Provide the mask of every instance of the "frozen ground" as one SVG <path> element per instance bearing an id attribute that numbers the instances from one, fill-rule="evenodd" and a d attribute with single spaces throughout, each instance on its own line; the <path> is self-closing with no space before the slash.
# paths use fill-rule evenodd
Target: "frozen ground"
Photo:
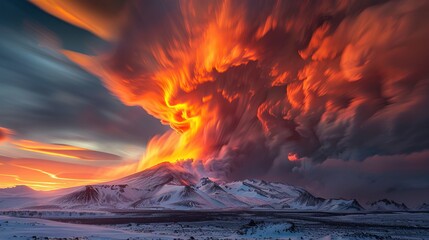
<path id="1" fill-rule="evenodd" d="M 95 212 L 74 212 L 48 211 L 38 210 L 36 211 L 19 211 L 1 212 L 6 215 L 0 216 L 0 239 L 142 239 L 300 239 L 429 239 L 429 212 L 424 212 L 345 213 L 307 212 L 248 211 L 244 212 L 225 211 L 221 212 L 181 211 Z"/>

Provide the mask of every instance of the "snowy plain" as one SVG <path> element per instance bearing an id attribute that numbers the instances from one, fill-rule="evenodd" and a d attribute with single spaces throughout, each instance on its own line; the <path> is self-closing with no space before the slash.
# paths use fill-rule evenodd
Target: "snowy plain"
<path id="1" fill-rule="evenodd" d="M 429 239 L 429 212 L 378 212 L 355 213 L 256 211 L 233 212 L 177 211 L 95 212 L 76 213 L 57 211 L 42 211 L 4 211 L 0 217 L 0 239 L 98 239 L 257 239 L 415 239 Z"/>

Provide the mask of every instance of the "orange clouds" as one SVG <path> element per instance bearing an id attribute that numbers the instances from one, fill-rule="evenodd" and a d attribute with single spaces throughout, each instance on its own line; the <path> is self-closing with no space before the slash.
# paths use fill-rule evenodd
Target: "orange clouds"
<path id="1" fill-rule="evenodd" d="M 173 129 L 160 136 L 154 137 L 148 144 L 140 166 L 144 168 L 162 162 L 188 158 L 199 159 L 223 171 L 240 171 L 250 175 L 265 172 L 273 166 L 285 163 L 290 170 L 297 162 L 297 156 L 319 162 L 332 158 L 361 160 L 373 155 L 408 153 L 429 148 L 429 138 L 427 106 L 429 86 L 428 60 L 429 54 L 426 44 L 429 40 L 427 28 L 429 5 L 427 1 L 397 1 L 375 2 L 325 0 L 314 4 L 304 1 L 159 1 L 155 3 L 128 0 L 122 16 L 127 19 L 111 50 L 93 58 L 67 52 L 67 56 L 100 77 L 111 92 L 128 105 L 138 105 Z M 64 13 L 49 11 L 65 20 L 101 35 L 99 21 L 87 16 L 89 9 L 74 11 L 75 6 L 64 6 L 59 9 L 80 16 L 94 26 L 81 25 Z M 107 25 L 102 30 L 113 33 Z M 49 150 L 54 154 L 62 150 Z"/>
<path id="2" fill-rule="evenodd" d="M 123 1 L 113 0 L 95 0 L 89 1 L 85 0 L 63 1 L 41 0 L 32 0 L 31 2 L 47 12 L 53 15 L 63 19 L 77 26 L 92 32 L 104 39 L 111 40 L 115 38 L 120 29 L 122 18 L 120 10 L 124 7 Z"/>
<path id="3" fill-rule="evenodd" d="M 13 131 L 9 129 L 1 127 L 0 128 L 0 143 L 8 140 L 10 135 L 14 134 L 13 133 Z"/>
<path id="4" fill-rule="evenodd" d="M 112 154 L 64 144 L 52 144 L 26 140 L 10 140 L 11 148 L 15 147 L 21 150 L 59 157 L 58 160 L 72 158 L 71 162 L 64 162 L 34 158 L 13 158 L 0 155 L 0 188 L 18 185 L 25 185 L 38 190 L 52 190 L 62 188 L 102 182 L 115 179 L 135 172 L 138 164 L 134 162 L 122 162 L 120 156 Z M 109 161 L 108 165 L 104 164 L 96 164 L 96 162 L 92 162 L 93 166 L 86 162 L 84 166 L 80 160 L 97 160 L 102 162 Z"/>
<path id="5" fill-rule="evenodd" d="M 23 150 L 35 152 L 44 154 L 57 156 L 71 158 L 87 160 L 120 160 L 121 157 L 113 154 L 97 151 L 87 149 L 68 145 L 60 144 L 50 144 L 32 141 L 26 140 L 21 140 L 13 142 L 17 147 Z"/>
<path id="6" fill-rule="evenodd" d="M 59 162 L 40 159 L 20 158 L 9 158 L 0 156 L 0 188 L 5 187 L 9 187 L 15 185 L 26 185 L 39 190 L 51 190 L 61 188 L 97 183 L 115 179 L 134 172 L 136 168 L 136 164 L 123 164 L 119 166 L 103 167 Z"/>

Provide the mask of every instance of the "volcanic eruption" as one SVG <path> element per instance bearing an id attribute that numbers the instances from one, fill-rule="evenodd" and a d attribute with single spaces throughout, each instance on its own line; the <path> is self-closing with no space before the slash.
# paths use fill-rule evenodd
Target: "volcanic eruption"
<path id="1" fill-rule="evenodd" d="M 194 159 L 193 164 L 226 178 L 240 178 L 250 176 L 260 176 L 277 167 L 290 171 L 304 161 L 319 163 L 329 158 L 345 160 L 362 160 L 375 155 L 409 154 L 429 148 L 428 131 L 429 115 L 426 110 L 429 99 L 429 72 L 427 44 L 429 37 L 427 29 L 429 5 L 428 1 L 320 1 L 317 5 L 310 1 L 259 1 L 255 0 L 237 1 L 103 1 L 103 8 L 90 8 L 95 1 L 56 1 L 32 0 L 35 4 L 52 14 L 89 31 L 111 43 L 109 48 L 93 56 L 63 50 L 70 59 L 100 77 L 109 90 L 126 104 L 140 106 L 163 123 L 170 126 L 171 130 L 153 138 L 147 145 L 139 166 L 140 170 L 162 162 L 173 162 L 183 159 Z"/>

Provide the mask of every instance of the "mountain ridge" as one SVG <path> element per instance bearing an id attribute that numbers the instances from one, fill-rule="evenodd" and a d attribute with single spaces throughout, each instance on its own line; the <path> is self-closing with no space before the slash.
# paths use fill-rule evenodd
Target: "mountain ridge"
<path id="1" fill-rule="evenodd" d="M 392 200 L 386 199 L 381 199 L 379 200 L 378 200 L 369 204 L 369 210 L 376 211 L 406 211 L 411 210 L 403 203 L 398 203 Z"/>
<path id="2" fill-rule="evenodd" d="M 239 181 L 225 182 L 218 182 L 206 177 L 198 178 L 181 165 L 169 163 L 162 163 L 153 167 L 122 178 L 104 183 L 88 185 L 71 188 L 66 191 L 58 191 L 54 194 L 48 194 L 43 198 L 43 193 L 30 189 L 40 195 L 37 199 L 43 199 L 33 206 L 29 202 L 22 207 L 40 207 L 40 205 L 53 206 L 65 209 L 162 209 L 174 210 L 223 209 L 294 210 L 325 211 L 360 211 L 365 210 L 356 199 L 328 199 L 317 197 L 303 188 L 281 183 L 269 182 L 256 179 L 247 179 Z M 0 188 L 0 196 L 3 192 Z"/>

